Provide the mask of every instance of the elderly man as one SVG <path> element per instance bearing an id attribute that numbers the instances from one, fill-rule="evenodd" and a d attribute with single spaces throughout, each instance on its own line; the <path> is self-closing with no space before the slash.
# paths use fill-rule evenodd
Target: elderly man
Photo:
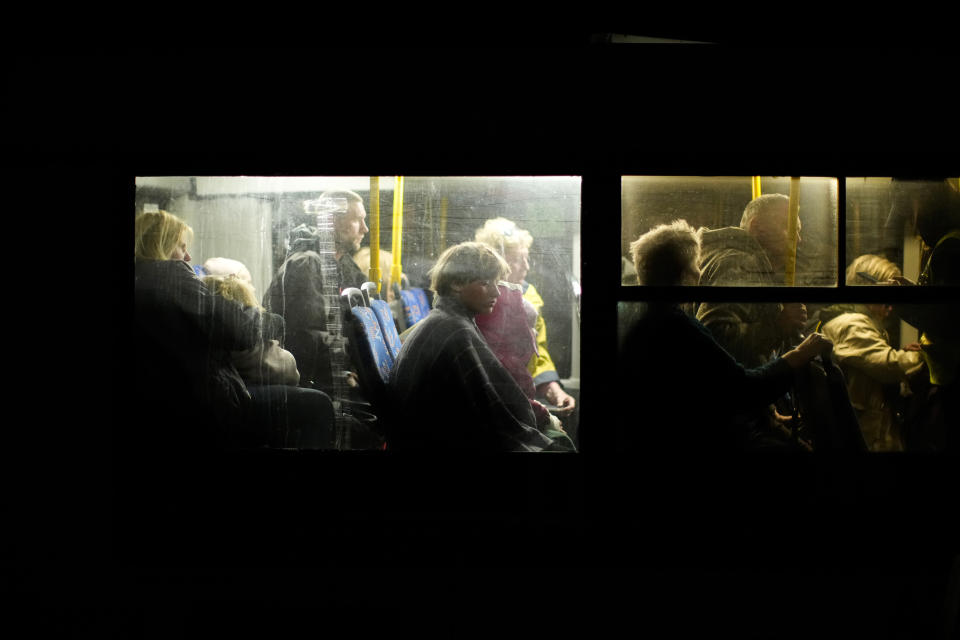
<path id="1" fill-rule="evenodd" d="M 263 302 L 265 308 L 284 317 L 286 324 L 285 347 L 295 356 L 301 376 L 300 385 L 330 391 L 333 386 L 330 349 L 337 336 L 328 329 L 328 312 L 324 297 L 329 291 L 323 277 L 320 236 L 314 227 L 302 224 L 292 231 L 289 252 L 266 291 Z M 346 206 L 336 208 L 334 215 L 334 256 L 337 274 L 336 293 L 347 287 L 358 287 L 367 279 L 352 257 L 359 249 L 363 238 L 369 230 L 365 223 L 366 214 L 361 196 L 351 191 L 330 191 L 322 194 L 319 200 L 345 201 Z"/>
<path id="2" fill-rule="evenodd" d="M 745 206 L 739 227 L 728 227 L 704 231 L 702 238 L 702 252 L 700 285 L 721 286 L 782 286 L 788 247 L 788 198 L 780 194 L 767 194 L 754 199 Z M 806 307 L 802 304 L 754 303 L 704 303 L 698 308 L 697 319 L 709 329 L 719 343 L 739 362 L 748 368 L 761 366 L 796 340 L 807 319 Z M 797 219 L 795 240 L 799 246 L 801 226 Z"/>
<path id="3" fill-rule="evenodd" d="M 820 334 L 811 334 L 799 345 L 759 367 L 747 368 L 730 356 L 700 322 L 689 316 L 681 304 L 670 302 L 650 302 L 626 330 L 619 356 L 616 382 L 620 397 L 630 399 L 639 412 L 619 411 L 621 446 L 659 452 L 725 452 L 741 450 L 794 449 L 799 447 L 787 439 L 756 431 L 740 417 L 760 409 L 790 388 L 796 371 L 803 367 L 814 357 L 829 350 L 832 344 Z M 698 265 L 701 249 L 701 231 L 693 228 L 684 220 L 677 220 L 668 225 L 659 225 L 630 244 L 640 285 L 667 286 L 695 284 L 700 276 Z"/>

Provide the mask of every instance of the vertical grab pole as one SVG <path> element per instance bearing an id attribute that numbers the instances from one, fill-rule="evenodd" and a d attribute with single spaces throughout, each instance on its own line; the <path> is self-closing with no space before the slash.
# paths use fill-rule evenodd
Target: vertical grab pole
<path id="1" fill-rule="evenodd" d="M 752 198 L 750 199 L 755 199 L 761 195 L 761 187 L 760 176 L 753 176 L 751 181 L 752 187 Z"/>
<path id="2" fill-rule="evenodd" d="M 403 217 L 403 176 L 396 176 L 396 181 L 394 191 L 392 247 L 393 255 L 393 259 L 391 275 L 391 281 L 396 283 L 401 284 L 402 264 L 402 239 Z"/>
<path id="3" fill-rule="evenodd" d="M 797 243 L 797 233 L 799 202 L 799 189 L 800 177 L 791 177 L 789 195 L 785 266 L 785 277 L 784 282 L 786 286 L 793 286 L 795 282 L 796 259 Z"/>
<path id="4" fill-rule="evenodd" d="M 379 176 L 370 176 L 370 222 L 369 226 L 370 230 L 370 256 L 369 277 L 371 281 L 376 283 L 378 295 L 381 291 L 381 279 L 379 251 L 380 233 Z"/>

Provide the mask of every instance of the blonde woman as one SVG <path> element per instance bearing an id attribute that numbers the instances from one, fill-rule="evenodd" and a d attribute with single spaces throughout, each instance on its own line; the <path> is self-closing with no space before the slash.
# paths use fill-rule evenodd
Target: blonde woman
<path id="1" fill-rule="evenodd" d="M 138 415 L 139 426 L 131 436 L 146 438 L 145 446 L 155 449 L 160 445 L 191 448 L 204 447 L 260 446 L 269 443 L 269 434 L 249 421 L 251 398 L 231 358 L 232 352 L 254 348 L 261 339 L 261 318 L 258 308 L 244 306 L 215 296 L 198 278 L 189 264 L 189 244 L 193 237 L 192 229 L 178 216 L 162 211 L 140 213 L 135 219 L 134 315 L 132 348 L 135 365 L 135 404 L 146 409 Z"/>
<path id="2" fill-rule="evenodd" d="M 902 351 L 891 346 L 884 324 L 893 309 L 889 304 L 858 304 L 854 305 L 835 305 L 819 310 L 823 333 L 834 343 L 834 357 L 844 373 L 851 403 L 856 411 L 862 434 L 869 451 L 904 451 L 904 442 L 891 405 L 884 393 L 884 388 L 890 386 L 906 389 L 907 378 L 920 370 L 922 365 L 920 344 L 909 344 Z M 870 285 L 875 281 L 886 282 L 901 276 L 901 271 L 895 264 L 879 256 L 867 254 L 858 257 L 847 267 L 846 285 Z"/>
<path id="3" fill-rule="evenodd" d="M 279 344 L 283 334 L 281 317 L 265 311 L 259 304 L 253 285 L 243 278 L 246 269 L 240 262 L 229 266 L 236 271 L 227 275 L 208 275 L 202 279 L 210 290 L 223 298 L 261 311 L 265 327 L 262 341 L 251 349 L 232 352 L 232 359 L 253 400 L 253 419 L 267 424 L 276 437 L 274 444 L 288 448 L 328 448 L 333 446 L 334 415 L 332 402 L 326 394 L 318 390 L 298 387 L 300 378 L 295 357 Z"/>
<path id="4" fill-rule="evenodd" d="M 487 220 L 475 234 L 475 240 L 491 247 L 504 258 L 510 269 L 504 280 L 520 286 L 525 300 L 532 306 L 537 315 L 535 327 L 537 347 L 537 352 L 531 359 L 528 366 L 538 396 L 544 397 L 550 403 L 560 408 L 559 414 L 566 415 L 572 413 L 575 407 L 575 399 L 562 389 L 559 375 L 547 349 L 547 334 L 542 312 L 544 301 L 534 286 L 525 280 L 529 267 L 529 250 L 534 240 L 529 232 L 520 228 L 512 221 L 502 217 Z"/>
<path id="5" fill-rule="evenodd" d="M 233 352 L 233 361 L 245 383 L 249 385 L 263 384 L 298 385 L 299 377 L 294 356 L 281 347 L 278 339 L 266 339 L 251 349 Z M 264 311 L 257 300 L 253 286 L 234 274 L 226 275 L 208 275 L 203 278 L 204 284 L 215 294 L 248 307 L 254 307 Z"/>

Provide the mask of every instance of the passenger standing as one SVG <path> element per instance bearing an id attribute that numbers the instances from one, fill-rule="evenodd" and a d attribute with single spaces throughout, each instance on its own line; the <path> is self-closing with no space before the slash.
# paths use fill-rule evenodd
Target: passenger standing
<path id="1" fill-rule="evenodd" d="M 301 375 L 301 386 L 319 389 L 330 393 L 334 387 L 331 365 L 331 348 L 338 348 L 339 336 L 329 330 L 329 312 L 323 296 L 326 283 L 323 278 L 320 236 L 315 227 L 302 223 L 291 232 L 289 252 L 265 292 L 263 305 L 267 310 L 282 316 L 286 324 L 285 346 L 295 355 Z M 333 191 L 322 194 L 320 198 L 343 199 L 347 204 L 346 209 L 336 210 L 334 221 L 334 256 L 337 266 L 338 281 L 335 286 L 340 291 L 349 287 L 359 287 L 367 278 L 353 259 L 368 229 L 365 223 L 366 214 L 361 196 L 351 191 Z"/>
<path id="2" fill-rule="evenodd" d="M 787 257 L 789 197 L 779 194 L 767 194 L 754 199 L 744 209 L 739 227 L 727 227 L 703 232 L 700 286 L 782 286 Z M 797 338 L 808 317 L 804 304 L 754 303 L 702 303 L 697 312 L 697 319 L 707 327 L 722 346 L 741 363 L 748 367 L 759 366 L 770 360 Z M 796 244 L 801 242 L 801 225 L 798 218 L 796 229 Z"/>
<path id="3" fill-rule="evenodd" d="M 782 286 L 787 258 L 789 197 L 779 194 L 767 194 L 754 199 L 745 206 L 739 226 L 703 230 L 700 286 Z M 807 317 L 806 306 L 800 303 L 752 302 L 710 302 L 699 305 L 696 316 L 726 351 L 747 368 L 761 367 L 798 342 Z M 779 398 L 780 412 L 774 406 L 754 410 L 741 417 L 743 421 L 752 425 L 757 437 L 786 429 L 791 419 L 793 399 L 785 397 Z M 797 218 L 795 242 L 799 245 L 801 238 L 801 223 Z"/>
<path id="4" fill-rule="evenodd" d="M 844 374 L 851 403 L 855 410 L 864 440 L 869 451 L 904 451 L 904 443 L 899 423 L 895 414 L 895 405 L 886 391 L 890 386 L 899 394 L 901 385 L 922 368 L 919 344 L 907 345 L 903 351 L 891 347 L 884 323 L 892 308 L 885 304 L 857 304 L 853 305 L 832 305 L 819 310 L 822 331 L 834 344 L 834 356 Z M 847 269 L 846 285 L 867 285 L 871 282 L 858 274 L 862 272 L 877 280 L 886 281 L 901 275 L 899 267 L 884 258 L 868 254 L 857 257 Z"/>
<path id="5" fill-rule="evenodd" d="M 923 356 L 928 368 L 930 388 L 925 397 L 921 412 L 912 428 L 919 433 L 918 446 L 926 450 L 960 452 L 960 348 L 960 302 L 951 300 L 940 304 L 920 305 L 896 305 L 895 310 L 904 321 L 920 330 Z M 960 193 L 944 181 L 936 184 L 916 201 L 916 230 L 928 249 L 927 259 L 917 284 L 923 286 L 960 286 Z M 893 279 L 900 285 L 915 284 L 901 276 Z"/>

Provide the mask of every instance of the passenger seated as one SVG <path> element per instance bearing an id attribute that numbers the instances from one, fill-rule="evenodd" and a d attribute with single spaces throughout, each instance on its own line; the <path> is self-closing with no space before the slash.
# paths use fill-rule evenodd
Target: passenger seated
<path id="1" fill-rule="evenodd" d="M 380 298 L 388 303 L 393 302 L 395 295 L 392 289 L 392 280 L 391 276 L 392 262 L 392 256 L 390 252 L 381 249 L 379 252 L 380 272 L 381 276 L 380 281 Z M 353 258 L 359 269 L 365 274 L 369 274 L 370 264 L 370 250 L 369 246 L 364 246 L 359 249 Z"/>
<path id="2" fill-rule="evenodd" d="M 535 330 L 538 313 L 531 303 L 523 297 L 522 290 L 518 285 L 502 281 L 497 284 L 500 295 L 492 313 L 476 315 L 475 321 L 486 342 L 498 359 L 513 377 L 530 400 L 536 416 L 538 425 L 552 424 L 552 428 L 563 431 L 560 421 L 549 413 L 546 407 L 535 399 L 536 391 L 528 364 L 537 354 L 536 334 Z"/>
<path id="3" fill-rule="evenodd" d="M 253 283 L 251 275 L 246 266 L 241 262 L 233 259 L 221 257 L 213 257 L 206 260 L 202 265 L 206 275 L 225 276 L 234 276 L 252 285 Z"/>
<path id="4" fill-rule="evenodd" d="M 331 398 L 319 390 L 297 387 L 300 378 L 294 355 L 281 347 L 279 340 L 282 335 L 282 330 L 275 338 L 264 334 L 263 339 L 251 349 L 231 352 L 232 359 L 251 396 L 253 413 L 252 419 L 265 424 L 275 436 L 272 442 L 275 446 L 295 448 L 327 448 L 332 446 L 334 429 L 334 411 Z M 236 274 L 206 276 L 202 281 L 217 295 L 245 306 L 258 308 L 264 317 L 271 316 L 259 305 L 253 286 Z M 242 264 L 237 263 L 228 268 L 242 267 L 237 272 L 246 271 Z"/>
<path id="5" fill-rule="evenodd" d="M 137 428 L 124 435 L 124 443 L 151 451 L 178 449 L 196 450 L 268 445 L 272 434 L 250 419 L 251 398 L 232 360 L 231 352 L 253 349 L 262 340 L 260 310 L 225 300 L 211 293 L 190 267 L 188 247 L 194 232 L 183 220 L 165 211 L 140 213 L 135 219 L 134 314 L 133 345 L 135 406 L 148 408 L 137 415 Z"/>
<path id="6" fill-rule="evenodd" d="M 619 356 L 619 397 L 630 401 L 619 409 L 621 446 L 636 450 L 688 452 L 719 452 L 757 449 L 769 446 L 788 449 L 797 448 L 790 440 L 757 442 L 747 429 L 736 421 L 736 414 L 753 407 L 762 407 L 788 390 L 794 379 L 794 372 L 821 353 L 829 350 L 831 343 L 821 334 L 813 333 L 794 349 L 758 368 L 746 369 L 719 345 L 713 336 L 692 314 L 692 306 L 669 302 L 650 302 L 628 329 Z M 630 245 L 640 285 L 673 286 L 697 283 L 700 276 L 700 233 L 682 219 L 667 225 L 658 225 Z"/>
<path id="7" fill-rule="evenodd" d="M 895 349 L 889 343 L 889 336 L 883 324 L 893 309 L 885 304 L 862 304 L 846 305 L 838 304 L 825 307 L 819 311 L 823 334 L 834 343 L 834 358 L 843 371 L 851 403 L 855 410 L 864 440 L 869 451 L 904 451 L 904 443 L 901 431 L 894 413 L 894 406 L 887 394 L 887 388 L 893 386 L 893 393 L 908 392 L 907 379 L 922 369 L 921 346 L 917 343 L 907 345 L 904 350 Z M 863 273 L 881 282 L 901 276 L 900 268 L 883 257 L 868 254 L 857 257 L 846 270 L 846 285 L 868 285 L 873 282 L 858 274 Z"/>
<path id="8" fill-rule="evenodd" d="M 534 240 L 528 231 L 517 226 L 515 222 L 505 218 L 499 217 L 487 220 L 475 233 L 475 240 L 487 244 L 500 254 L 511 268 L 505 279 L 510 282 L 521 286 L 523 297 L 533 305 L 538 314 L 536 329 L 537 339 L 537 351 L 534 358 L 528 364 L 538 395 L 559 408 L 561 414 L 568 415 L 572 413 L 576 405 L 576 400 L 563 389 L 558 372 L 547 349 L 548 343 L 546 325 L 541 310 L 545 302 L 535 287 L 525 280 L 530 266 L 528 259 L 529 252 Z"/>
<path id="9" fill-rule="evenodd" d="M 483 452 L 575 450 L 565 433 L 539 429 L 529 398 L 487 345 L 474 320 L 476 315 L 492 313 L 501 295 L 496 283 L 509 272 L 509 266 L 495 251 L 482 243 L 466 242 L 446 249 L 431 271 L 431 287 L 436 293 L 434 307 L 426 318 L 414 325 L 403 344 L 389 380 L 388 387 L 397 418 L 388 434 L 388 447 L 394 450 L 451 450 Z"/>

